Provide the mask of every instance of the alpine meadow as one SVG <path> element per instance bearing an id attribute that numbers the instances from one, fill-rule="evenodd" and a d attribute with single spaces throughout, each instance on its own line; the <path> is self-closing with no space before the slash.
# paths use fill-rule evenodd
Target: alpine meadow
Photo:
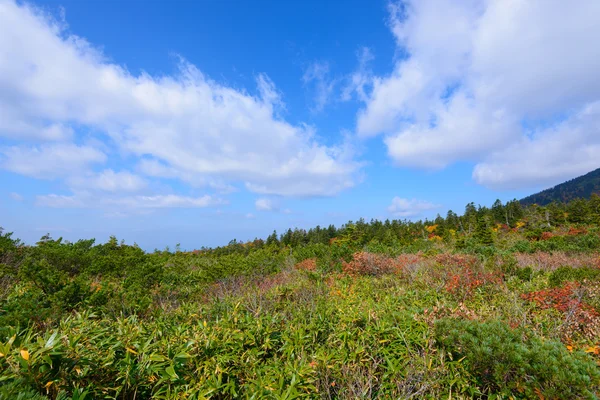
<path id="1" fill-rule="evenodd" d="M 557 400 L 600 399 L 600 0 L 358 0 L 336 1 L 0 0 L 0 400 L 40 400 L 419 399 Z"/>

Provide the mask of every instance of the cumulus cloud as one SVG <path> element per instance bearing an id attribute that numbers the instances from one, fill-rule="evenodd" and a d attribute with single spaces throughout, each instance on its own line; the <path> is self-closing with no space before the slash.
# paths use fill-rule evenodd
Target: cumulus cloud
<path id="1" fill-rule="evenodd" d="M 542 181 L 552 184 L 599 167 L 595 150 L 600 143 L 597 114 L 589 111 L 600 98 L 600 81 L 596 78 L 600 65 L 600 22 L 600 3 L 594 0 L 581 0 L 575 8 L 560 0 L 456 0 L 411 0 L 390 5 L 390 27 L 399 48 L 394 70 L 388 75 L 372 77 L 373 88 L 357 118 L 357 132 L 364 138 L 382 135 L 390 156 L 397 165 L 427 168 L 442 168 L 454 162 L 465 160 L 477 163 L 472 176 L 477 182 L 495 188 L 532 186 Z M 577 153 L 577 163 L 568 162 Z M 558 161 L 548 168 L 553 157 Z"/>
<path id="2" fill-rule="evenodd" d="M 438 208 L 441 207 L 440 206 L 430 202 L 421 200 L 413 199 L 409 199 L 397 197 L 394 197 L 391 204 L 388 208 L 388 212 L 394 216 L 398 217 L 405 218 L 415 217 L 421 215 L 423 212 Z"/>
<path id="3" fill-rule="evenodd" d="M 69 169 L 103 162 L 105 158 L 99 150 L 74 148 L 74 127 L 85 128 L 91 132 L 101 132 L 112 139 L 110 156 L 137 157 L 165 168 L 164 172 L 176 179 L 189 180 L 230 189 L 238 184 L 258 193 L 292 196 L 315 196 L 332 195 L 355 185 L 355 176 L 360 167 L 347 144 L 327 146 L 320 143 L 312 128 L 302 125 L 293 125 L 280 118 L 278 111 L 284 108 L 281 95 L 266 75 L 258 75 L 256 96 L 212 81 L 193 65 L 181 59 L 174 75 L 152 76 L 146 73 L 136 74 L 111 61 L 84 39 L 69 33 L 64 24 L 27 5 L 19 5 L 12 1 L 1 1 L 0 8 L 0 136 L 28 140 L 63 141 L 49 146 L 70 146 L 74 153 L 86 152 L 81 160 L 73 161 L 74 167 L 61 167 L 51 176 L 66 176 Z M 4 168 L 31 176 L 47 177 L 43 170 L 26 166 L 24 160 L 37 149 L 23 144 L 5 150 L 10 160 L 3 160 Z M 107 183 L 111 179 L 98 178 L 97 185 L 117 189 L 120 185 Z M 64 154 L 67 160 L 76 156 Z"/>
<path id="4" fill-rule="evenodd" d="M 499 151 L 493 153 L 484 162 L 477 164 L 473 172 L 473 179 L 480 184 L 496 188 L 513 189 L 528 185 L 533 182 L 539 186 L 552 186 L 558 181 L 563 181 L 600 167 L 600 141 L 598 137 L 600 133 L 600 101 L 591 104 L 570 118 L 549 128 L 538 129 L 528 136 L 522 138 Z"/>

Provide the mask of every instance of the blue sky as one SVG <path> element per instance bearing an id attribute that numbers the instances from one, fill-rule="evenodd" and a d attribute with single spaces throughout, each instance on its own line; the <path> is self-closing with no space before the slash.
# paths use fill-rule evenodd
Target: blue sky
<path id="1" fill-rule="evenodd" d="M 600 167 L 600 47 L 600 2 L 580 0 L 577 8 L 556 0 L 461 0 L 305 2 L 179 1 L 79 1 L 57 0 L 22 2 L 0 0 L 0 225 L 30 243 L 47 233 L 71 240 L 93 237 L 104 242 L 111 234 L 150 249 L 180 244 L 187 249 L 225 244 L 231 239 L 248 240 L 291 227 L 339 224 L 360 218 L 432 218 L 451 209 L 460 213 L 468 202 L 486 204 L 518 198 Z"/>

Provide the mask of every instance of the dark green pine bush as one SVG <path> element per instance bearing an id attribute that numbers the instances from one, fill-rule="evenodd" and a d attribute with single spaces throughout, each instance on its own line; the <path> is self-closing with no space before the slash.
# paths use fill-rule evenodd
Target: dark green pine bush
<path id="1" fill-rule="evenodd" d="M 450 353 L 454 359 L 460 359 L 475 378 L 480 389 L 488 395 L 515 396 L 519 398 L 572 399 L 595 399 L 600 387 L 600 374 L 593 360 L 583 352 L 569 352 L 561 343 L 554 341 L 545 341 L 521 331 L 510 329 L 505 323 L 497 321 L 483 323 L 469 320 L 443 319 L 436 322 L 435 327 L 436 340 L 439 346 Z"/>

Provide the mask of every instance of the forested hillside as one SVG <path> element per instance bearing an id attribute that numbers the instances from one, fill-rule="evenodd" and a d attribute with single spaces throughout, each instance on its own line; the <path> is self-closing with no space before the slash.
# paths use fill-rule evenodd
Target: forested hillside
<path id="1" fill-rule="evenodd" d="M 563 183 L 535 194 L 529 196 L 521 200 L 522 205 L 532 205 L 530 204 L 546 205 L 552 202 L 567 202 L 577 198 L 582 198 L 587 199 L 593 194 L 600 194 L 600 168 L 587 174 Z"/>
<path id="2" fill-rule="evenodd" d="M 524 207 L 517 201 L 480 208 L 470 202 L 460 216 L 452 211 L 431 221 L 351 221 L 340 227 L 297 229 L 244 243 L 232 240 L 228 246 L 187 252 L 159 250 L 150 253 L 112 238 L 105 244 L 83 239 L 74 243 L 45 236 L 34 246 L 26 245 L 5 231 L 0 236 L 0 399 L 200 399 L 265 398 L 269 399 L 444 398 L 591 399 L 600 396 L 600 196 L 568 202 Z"/>

